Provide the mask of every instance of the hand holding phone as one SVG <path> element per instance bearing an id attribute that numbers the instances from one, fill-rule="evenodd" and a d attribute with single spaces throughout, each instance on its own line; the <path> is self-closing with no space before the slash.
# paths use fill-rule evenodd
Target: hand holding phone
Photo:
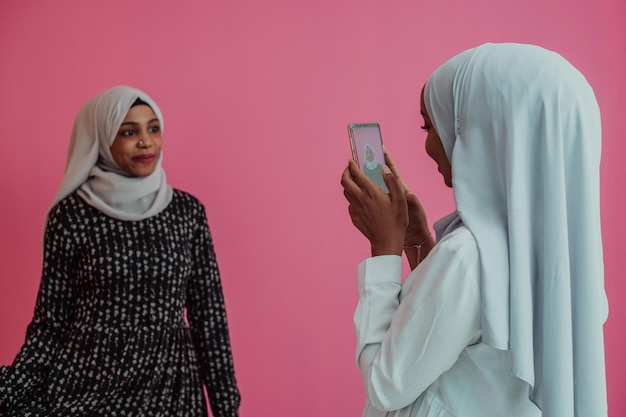
<path id="1" fill-rule="evenodd" d="M 385 162 L 381 132 L 380 127 L 378 123 L 352 123 L 348 125 L 349 139 L 353 158 L 359 167 L 365 174 L 370 179 L 382 188 L 385 193 L 390 193 L 383 179 L 383 174 L 382 170 Z"/>

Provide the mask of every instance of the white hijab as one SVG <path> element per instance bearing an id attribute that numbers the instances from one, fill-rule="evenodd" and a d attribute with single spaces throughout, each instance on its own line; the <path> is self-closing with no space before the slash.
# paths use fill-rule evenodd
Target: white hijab
<path id="1" fill-rule="evenodd" d="M 607 416 L 603 331 L 602 327 L 608 313 L 604 287 L 599 198 L 599 168 L 601 149 L 600 113 L 593 91 L 581 73 L 558 54 L 536 46 L 516 44 L 486 44 L 457 55 L 434 72 L 426 83 L 424 94 L 426 108 L 452 165 L 452 181 L 458 216 L 474 235 L 480 251 L 482 269 L 482 341 L 497 349 L 508 350 L 510 371 L 531 386 L 531 398 L 542 410 L 545 417 Z"/>
<path id="2" fill-rule="evenodd" d="M 155 215 L 162 211 L 171 202 L 173 191 L 167 183 L 165 173 L 161 165 L 161 156 L 153 173 L 145 177 L 133 177 L 115 163 L 111 154 L 110 149 L 121 125 L 133 103 L 139 98 L 150 106 L 159 120 L 163 130 L 163 119 L 160 110 L 154 101 L 142 91 L 126 86 L 117 86 L 103 92 L 90 100 L 80 109 L 73 126 L 69 148 L 64 178 L 51 206 L 53 207 L 64 198 L 77 190 L 79 196 L 92 206 L 111 217 L 122 220 L 141 220 Z"/>
<path id="3" fill-rule="evenodd" d="M 365 144 L 364 149 L 364 154 L 363 152 L 365 162 L 364 166 L 368 168 L 369 170 L 373 170 L 376 169 L 379 164 L 377 160 L 376 161 L 376 156 L 372 147 L 370 144 Z M 371 152 L 373 156 L 372 162 L 367 159 L 367 153 L 368 147 Z"/>

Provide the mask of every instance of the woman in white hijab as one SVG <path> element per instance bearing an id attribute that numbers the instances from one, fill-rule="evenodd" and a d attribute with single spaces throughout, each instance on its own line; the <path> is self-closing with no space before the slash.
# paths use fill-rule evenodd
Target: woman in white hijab
<path id="1" fill-rule="evenodd" d="M 560 55 L 535 46 L 516 44 L 486 44 L 457 55 L 435 71 L 423 87 L 421 109 L 427 135 L 426 151 L 436 162 L 446 184 L 453 188 L 457 211 L 435 223 L 436 243 L 430 238 L 425 215 L 416 197 L 408 191 L 389 155 L 384 172 L 390 195 L 382 193 L 350 163 L 341 178 L 353 223 L 371 241 L 372 257 L 358 265 L 359 302 L 355 315 L 358 366 L 361 371 L 368 399 L 363 416 L 518 416 L 575 417 L 607 415 L 603 337 L 602 327 L 608 313 L 604 290 L 599 201 L 600 113 L 593 92 L 583 76 Z M 402 284 L 400 255 L 404 249 L 413 271 Z"/>
<path id="2" fill-rule="evenodd" d="M 33 320 L 28 328 L 26 340 L 11 367 L 0 367 L 0 416 L 109 416 L 113 415 L 206 416 L 205 387 L 214 416 L 237 416 L 240 398 L 235 378 L 220 277 L 204 208 L 196 198 L 168 185 L 161 161 L 163 119 L 157 104 L 144 92 L 125 86 L 118 86 L 105 91 L 87 102 L 80 110 L 73 127 L 64 179 L 48 213 L 46 224 L 43 273 Z"/>
<path id="3" fill-rule="evenodd" d="M 386 192 L 388 192 L 387 186 L 384 182 L 382 172 L 383 167 L 378 161 L 371 145 L 369 144 L 365 144 L 363 153 L 365 158 L 365 161 L 363 165 L 363 171 L 367 177 L 382 188 Z"/>

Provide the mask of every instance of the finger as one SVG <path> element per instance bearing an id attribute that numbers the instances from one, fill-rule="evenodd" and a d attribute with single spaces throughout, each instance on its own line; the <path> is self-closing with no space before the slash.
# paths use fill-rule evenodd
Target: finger
<path id="1" fill-rule="evenodd" d="M 344 171 L 341 178 L 341 184 L 344 189 L 344 196 L 345 194 L 347 199 L 346 193 L 352 196 L 356 196 L 363 192 L 361 188 L 354 180 L 349 165 Z"/>
<path id="2" fill-rule="evenodd" d="M 361 200 L 358 195 L 353 194 L 349 192 L 344 189 L 343 194 L 346 199 L 350 205 L 359 204 L 360 204 Z"/>
<path id="3" fill-rule="evenodd" d="M 416 195 L 410 192 L 406 192 L 405 195 L 408 204 L 415 207 L 421 208 L 421 204 L 419 200 Z"/>
<path id="4" fill-rule="evenodd" d="M 350 174 L 354 183 L 364 192 L 370 196 L 374 196 L 379 194 L 383 190 L 378 185 L 365 175 L 355 162 L 351 160 L 349 163 L 348 169 L 350 170 Z"/>
<path id="5" fill-rule="evenodd" d="M 406 204 L 406 194 L 403 186 L 398 178 L 394 174 L 386 164 L 383 168 L 383 178 L 389 190 L 389 195 L 392 201 L 398 201 L 403 203 L 401 204 Z"/>
<path id="6" fill-rule="evenodd" d="M 410 192 L 408 187 L 404 181 L 397 166 L 389 153 L 385 147 L 384 150 L 384 155 L 386 163 L 394 175 L 399 181 L 403 188 L 405 192 Z"/>
<path id="7" fill-rule="evenodd" d="M 386 164 L 398 178 L 399 176 L 399 172 L 397 172 L 397 167 L 393 159 L 387 149 L 388 148 L 384 148 L 383 151 Z"/>

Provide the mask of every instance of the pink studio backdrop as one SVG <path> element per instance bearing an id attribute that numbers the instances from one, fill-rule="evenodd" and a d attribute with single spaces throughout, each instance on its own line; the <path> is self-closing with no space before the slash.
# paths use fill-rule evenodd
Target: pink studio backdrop
<path id="1" fill-rule="evenodd" d="M 20 347 L 33 310 L 40 274 L 43 218 L 62 178 L 71 124 L 80 104 L 107 87 L 123 83 L 146 90 L 159 104 L 165 116 L 164 163 L 170 183 L 199 197 L 206 205 L 220 263 L 229 316 L 236 369 L 243 398 L 241 416 L 359 416 L 365 395 L 354 361 L 353 313 L 356 302 L 355 265 L 368 254 L 368 244 L 351 225 L 338 179 L 350 154 L 345 125 L 352 121 L 379 121 L 386 145 L 429 212 L 430 223 L 453 209 L 452 196 L 423 150 L 424 134 L 419 131 L 419 90 L 430 72 L 452 55 L 483 42 L 532 42 L 560 52 L 584 73 L 596 91 L 603 115 L 602 207 L 607 291 L 612 310 L 605 331 L 610 416 L 626 416 L 626 365 L 623 354 L 626 315 L 623 244 L 625 231 L 623 193 L 625 140 L 623 136 L 626 59 L 626 3 L 620 0 L 476 0 L 406 1 L 370 0 L 270 1 L 242 0 L 220 1 L 2 0 L 0 7 L 0 125 L 2 130 L 0 225 L 0 364 L 9 364 Z"/>

